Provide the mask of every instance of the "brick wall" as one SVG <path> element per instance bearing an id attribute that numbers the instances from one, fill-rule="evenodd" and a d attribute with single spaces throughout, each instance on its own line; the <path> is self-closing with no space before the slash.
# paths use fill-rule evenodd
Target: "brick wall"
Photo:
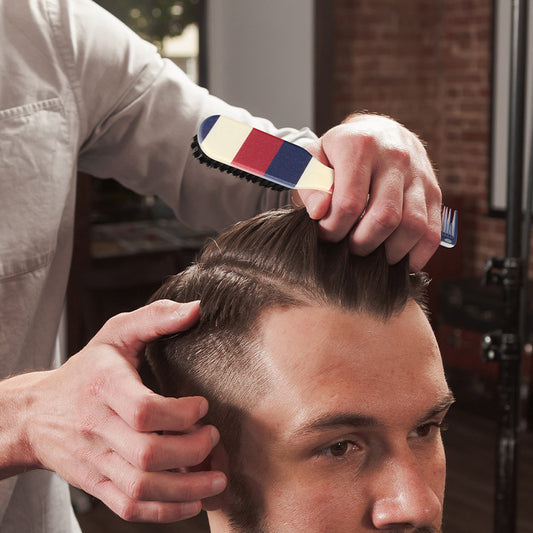
<path id="1" fill-rule="evenodd" d="M 388 115 L 403 123 L 427 142 L 429 154 L 437 169 L 446 204 L 461 207 L 461 252 L 462 276 L 480 275 L 486 257 L 504 253 L 504 220 L 488 216 L 492 39 L 492 2 L 483 0 L 334 0 L 335 39 L 334 97 L 336 122 L 353 111 L 370 110 Z M 435 258 L 446 258 L 444 249 Z"/>

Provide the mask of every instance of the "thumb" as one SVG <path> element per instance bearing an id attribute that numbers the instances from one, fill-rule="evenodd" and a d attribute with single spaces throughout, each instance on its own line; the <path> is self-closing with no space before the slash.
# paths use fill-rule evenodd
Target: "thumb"
<path id="1" fill-rule="evenodd" d="M 307 212 L 311 219 L 318 220 L 323 218 L 327 215 L 331 208 L 332 194 L 326 192 L 309 189 L 293 190 L 293 204 L 298 207 L 305 206 Z M 320 138 L 306 147 L 306 150 L 310 152 L 312 156 L 319 160 L 323 164 L 331 167 L 322 145 L 322 138 Z"/>
<path id="2" fill-rule="evenodd" d="M 322 191 L 310 190 L 299 190 L 293 192 L 293 204 L 298 207 L 305 206 L 306 209 L 311 219 L 318 220 L 326 216 L 329 211 L 331 204 L 332 195 Z"/>
<path id="3" fill-rule="evenodd" d="M 134 311 L 117 315 L 109 319 L 89 343 L 89 345 L 105 344 L 114 347 L 126 358 L 133 359 L 132 363 L 136 366 L 138 365 L 138 354 L 142 352 L 146 344 L 162 336 L 186 330 L 193 326 L 199 319 L 199 301 L 184 303 L 179 303 L 169 300 L 159 300 Z"/>

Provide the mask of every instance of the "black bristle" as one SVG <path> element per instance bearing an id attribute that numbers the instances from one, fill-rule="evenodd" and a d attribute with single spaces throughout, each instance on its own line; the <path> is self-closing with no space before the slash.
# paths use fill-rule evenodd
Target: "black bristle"
<path id="1" fill-rule="evenodd" d="M 216 168 L 222 172 L 226 172 L 240 178 L 260 185 L 261 186 L 278 191 L 288 190 L 289 188 L 259 177 L 245 171 L 220 162 L 213 159 L 206 155 L 202 150 L 199 144 L 197 136 L 195 136 L 191 144 L 191 148 L 193 152 L 194 157 L 199 160 L 200 163 L 212 168 Z"/>

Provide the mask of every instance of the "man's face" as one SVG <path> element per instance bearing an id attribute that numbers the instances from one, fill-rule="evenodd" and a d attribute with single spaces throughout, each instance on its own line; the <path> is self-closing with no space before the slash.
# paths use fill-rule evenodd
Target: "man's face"
<path id="1" fill-rule="evenodd" d="M 429 324 L 418 305 L 410 302 L 402 313 L 385 322 L 369 316 L 328 307 L 307 307 L 270 310 L 262 319 L 262 344 L 273 381 L 270 391 L 243 421 L 240 455 L 240 474 L 263 501 L 258 502 L 264 532 L 330 532 L 341 533 L 383 530 L 404 531 L 438 531 L 441 523 L 445 481 L 445 457 L 439 428 L 453 400 L 444 376 L 439 350 Z"/>

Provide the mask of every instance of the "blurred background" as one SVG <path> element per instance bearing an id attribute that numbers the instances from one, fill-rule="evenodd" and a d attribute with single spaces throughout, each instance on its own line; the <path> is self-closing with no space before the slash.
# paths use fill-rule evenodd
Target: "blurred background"
<path id="1" fill-rule="evenodd" d="M 448 451 L 448 478 L 444 530 L 448 533 L 485 533 L 492 530 L 496 436 L 497 364 L 482 362 L 481 342 L 485 333 L 495 328 L 502 313 L 502 291 L 497 287 L 486 287 L 480 283 L 487 258 L 504 255 L 505 233 L 510 11 L 511 0 L 290 0 L 97 0 L 158 48 L 162 54 L 178 64 L 191 78 L 225 100 L 271 119 L 277 126 L 312 127 L 319 135 L 354 111 L 368 111 L 391 116 L 421 137 L 437 170 L 445 204 L 459 210 L 459 243 L 453 250 L 440 249 L 426 268 L 433 280 L 431 291 L 432 322 L 441 348 L 449 381 L 459 402 L 450 415 L 450 429 L 445 437 Z M 207 236 L 190 234 L 178 227 L 170 210 L 156 197 L 138 197 L 112 181 L 80 176 L 76 247 L 70 285 L 68 322 L 70 354 L 82 347 L 110 315 L 142 305 L 164 277 L 188 265 Z M 518 533 L 533 533 L 533 453 L 531 383 L 533 376 L 530 343 L 525 345 L 521 394 L 522 414 L 520 440 Z M 205 517 L 167 526 L 128 524 L 113 516 L 102 504 L 75 492 L 74 496 L 83 532 L 207 532 Z M 531 93 L 528 89 L 524 112 L 527 124 L 526 153 L 531 129 Z M 531 90 L 533 69 L 525 75 Z"/>

